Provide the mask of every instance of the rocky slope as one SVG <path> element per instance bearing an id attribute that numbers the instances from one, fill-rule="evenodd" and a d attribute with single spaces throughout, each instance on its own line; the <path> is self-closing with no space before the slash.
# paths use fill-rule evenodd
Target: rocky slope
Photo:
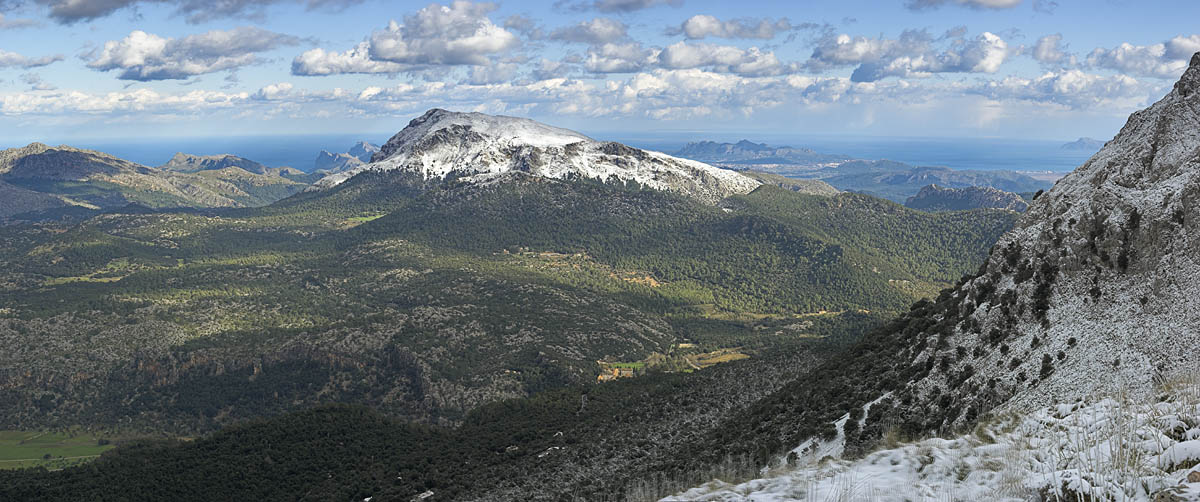
<path id="1" fill-rule="evenodd" d="M 914 196 L 907 199 L 905 203 L 906 207 L 927 211 L 951 211 L 987 208 L 1008 210 L 1022 212 L 1027 209 L 1028 203 L 1019 195 L 990 187 L 981 187 L 949 188 L 932 184 L 923 188 Z"/>
<path id="2" fill-rule="evenodd" d="M 716 168 L 699 162 L 672 157 L 665 154 L 637 149 L 618 143 L 597 141 L 575 132 L 550 126 L 526 119 L 433 109 L 409 123 L 407 127 L 394 136 L 374 155 L 370 164 L 341 173 L 331 174 L 317 183 L 322 187 L 333 187 L 364 171 L 406 173 L 429 179 L 459 178 L 468 181 L 481 182 L 510 171 L 520 171 L 547 178 L 631 182 L 650 188 L 686 194 L 712 204 L 731 195 L 748 193 L 761 184 L 735 172 Z"/>
<path id="3" fill-rule="evenodd" d="M 1200 336 L 1200 288 L 1193 279 L 1200 274 L 1200 241 L 1195 237 L 1200 211 L 1200 53 L 1168 95 L 1150 107 L 1133 114 L 1117 136 L 1087 162 L 1036 200 L 1014 230 L 1001 239 L 983 274 L 957 292 L 962 310 L 971 313 L 965 322 L 973 329 L 959 330 L 969 344 L 988 346 L 987 334 L 999 329 L 1003 343 L 1030 355 L 1023 364 L 996 366 L 1002 356 L 995 354 L 976 364 L 988 378 L 996 378 L 1014 405 L 1039 405 L 1067 401 L 1099 392 L 1127 391 L 1136 395 L 1148 392 L 1156 375 L 1175 368 L 1200 368 L 1200 357 L 1193 349 Z M 1027 362 L 1049 356 L 1053 361 L 1042 371 Z"/>

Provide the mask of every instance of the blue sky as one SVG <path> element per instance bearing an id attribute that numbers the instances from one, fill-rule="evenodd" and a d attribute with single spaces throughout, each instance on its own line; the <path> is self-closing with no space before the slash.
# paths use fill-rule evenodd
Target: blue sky
<path id="1" fill-rule="evenodd" d="M 838 134 L 865 136 L 959 136 L 1066 139 L 1082 136 L 1111 137 L 1131 112 L 1163 96 L 1200 45 L 1200 4 L 1193 1 L 910 0 L 839 1 L 567 0 L 540 2 L 415 2 L 343 0 L 0 0 L 0 132 L 14 143 L 52 137 L 61 142 L 76 139 L 283 134 L 392 133 L 431 106 L 525 116 L 571 128 L 631 136 L 639 133 Z"/>

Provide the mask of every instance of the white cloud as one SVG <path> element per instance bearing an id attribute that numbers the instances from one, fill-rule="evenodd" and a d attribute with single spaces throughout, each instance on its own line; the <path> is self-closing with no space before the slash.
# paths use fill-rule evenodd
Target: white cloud
<path id="1" fill-rule="evenodd" d="M 1052 65 L 1073 66 L 1077 63 L 1075 56 L 1067 53 L 1067 46 L 1062 43 L 1063 37 L 1061 34 L 1053 34 L 1040 37 L 1034 46 L 1030 51 L 1030 55 L 1037 61 L 1045 64 Z"/>
<path id="2" fill-rule="evenodd" d="M 487 16 L 497 7 L 493 4 L 456 0 L 447 6 L 432 4 L 404 18 L 404 24 L 393 21 L 384 29 L 373 32 L 366 41 L 345 52 L 329 51 L 317 48 L 305 52 L 293 60 L 292 73 L 296 75 L 317 76 L 350 73 L 395 73 L 434 69 L 440 67 L 466 65 L 487 66 L 492 64 L 491 57 L 514 48 L 521 43 L 516 35 L 492 22 Z M 509 21 L 528 29 L 536 29 L 529 19 L 509 17 Z"/>
<path id="3" fill-rule="evenodd" d="M 512 33 L 494 23 L 486 16 L 497 7 L 492 4 L 456 0 L 448 6 L 433 4 L 424 8 L 412 15 L 406 16 L 402 25 L 393 21 L 386 29 L 373 33 L 370 38 L 370 55 L 372 59 L 412 65 L 485 65 L 489 63 L 488 56 L 508 50 L 520 44 L 518 38 Z"/>
<path id="4" fill-rule="evenodd" d="M 311 49 L 296 57 L 292 62 L 291 71 L 294 75 L 307 76 L 319 76 L 341 74 L 393 74 L 409 70 L 412 66 L 384 61 L 377 61 L 370 58 L 368 42 L 362 42 L 355 47 L 345 52 L 328 52 L 320 48 Z"/>
<path id="5" fill-rule="evenodd" d="M 634 42 L 627 43 L 607 43 L 597 46 L 590 47 L 584 65 L 587 70 L 594 73 L 627 73 L 640 71 L 653 63 L 655 55 L 654 51 L 644 48 L 641 44 Z"/>
<path id="6" fill-rule="evenodd" d="M 682 34 L 691 39 L 702 39 L 708 37 L 713 37 L 731 39 L 772 39 L 780 32 L 790 31 L 794 28 L 786 18 L 776 20 L 764 19 L 736 19 L 724 21 L 710 15 L 695 15 L 684 21 L 678 29 L 668 30 L 668 34 Z"/>
<path id="7" fill-rule="evenodd" d="M 658 56 L 658 62 L 663 68 L 676 69 L 707 68 L 718 73 L 734 73 L 746 75 L 775 75 L 784 72 L 783 66 L 773 52 L 763 52 L 757 47 L 742 49 L 737 47 L 698 43 L 677 42 L 663 49 Z"/>
<path id="8" fill-rule="evenodd" d="M 68 113 L 95 114 L 107 114 L 127 112 L 146 113 L 211 110 L 221 108 L 228 109 L 250 97 L 248 93 L 229 93 L 197 90 L 183 94 L 163 94 L 147 89 L 139 89 L 130 91 L 96 94 L 76 91 L 27 93 L 4 95 L 0 104 L 0 112 L 9 115 L 29 114 L 40 115 L 55 115 Z"/>
<path id="9" fill-rule="evenodd" d="M 1113 70 L 1123 74 L 1147 77 L 1168 78 L 1178 78 L 1186 68 L 1187 63 L 1186 59 L 1171 57 L 1175 55 L 1168 52 L 1166 44 L 1158 44 L 1139 46 L 1127 43 L 1123 43 L 1111 49 L 1097 48 L 1088 55 L 1086 61 L 1087 65 L 1092 68 Z"/>
<path id="10" fill-rule="evenodd" d="M 206 33 L 177 38 L 166 38 L 139 30 L 135 30 L 122 40 L 106 42 L 102 50 L 92 54 L 87 66 L 102 71 L 121 70 L 118 79 L 127 80 L 148 81 L 152 80 L 185 79 L 192 76 L 232 69 L 259 63 L 258 53 L 300 43 L 298 38 L 253 27 L 241 27 L 226 31 L 215 30 Z"/>
<path id="11" fill-rule="evenodd" d="M 1165 57 L 1172 59 L 1183 60 L 1189 60 L 1195 53 L 1200 52 L 1200 35 L 1194 34 L 1189 36 L 1176 36 L 1165 43 L 1166 48 Z"/>
<path id="12" fill-rule="evenodd" d="M 1056 104 L 1076 109 L 1099 107 L 1131 108 L 1142 104 L 1152 88 L 1131 77 L 1123 75 L 1110 76 L 1085 73 L 1078 69 L 1046 73 L 1036 78 L 1007 77 L 1001 80 L 986 82 L 968 90 L 969 93 L 982 95 L 994 100 L 1017 100 Z"/>
<path id="13" fill-rule="evenodd" d="M 27 68 L 25 69 L 45 66 L 65 59 L 62 55 L 45 56 L 36 58 L 32 58 L 13 52 L 11 52 L 0 49 L 0 68 L 14 67 Z"/>
<path id="14" fill-rule="evenodd" d="M 818 70 L 857 65 L 850 79 L 857 82 L 872 82 L 888 77 L 922 77 L 937 73 L 995 73 L 1008 58 L 1011 53 L 1008 45 L 1001 37 L 986 31 L 974 39 L 965 39 L 960 32 L 947 37 L 948 47 L 939 50 L 935 46 L 936 39 L 923 30 L 905 30 L 898 39 L 854 37 L 845 34 L 826 37 L 819 41 L 806 65 L 811 69 Z"/>
<path id="15" fill-rule="evenodd" d="M 555 30 L 550 35 L 549 39 L 567 42 L 583 43 L 591 45 L 600 45 L 606 43 L 616 42 L 628 38 L 626 24 L 609 18 L 595 18 L 589 21 L 582 22 L 576 25 Z"/>

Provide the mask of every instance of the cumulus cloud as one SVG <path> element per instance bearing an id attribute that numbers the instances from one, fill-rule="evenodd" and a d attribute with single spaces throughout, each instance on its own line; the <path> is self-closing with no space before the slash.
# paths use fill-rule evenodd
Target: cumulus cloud
<path id="1" fill-rule="evenodd" d="M 393 21 L 384 29 L 373 32 L 365 42 L 348 51 L 340 52 L 315 49 L 307 51 L 294 59 L 291 72 L 297 75 L 330 75 L 342 73 L 393 73 L 431 69 L 437 67 L 464 65 L 486 66 L 492 64 L 491 56 L 513 49 L 520 43 L 518 37 L 508 30 L 493 23 L 487 16 L 497 8 L 494 4 L 456 0 L 447 6 L 432 4 L 404 18 L 404 24 Z"/>
<path id="2" fill-rule="evenodd" d="M 1134 78 L 1123 75 L 1101 75 L 1086 73 L 1079 70 L 1066 70 L 1055 72 L 1049 72 L 1035 78 L 1007 77 L 1001 80 L 986 82 L 968 90 L 969 93 L 981 95 L 997 100 L 1020 100 L 1041 103 L 1051 103 L 1077 109 L 1105 106 L 1131 107 L 1139 105 L 1146 97 L 1150 89 Z"/>
<path id="3" fill-rule="evenodd" d="M 732 73 L 757 76 L 781 74 L 785 69 L 773 52 L 763 52 L 757 47 L 742 49 L 737 47 L 698 43 L 678 42 L 667 47 L 660 52 L 657 59 L 662 68 L 673 69 L 705 68 L 720 73 Z"/>
<path id="4" fill-rule="evenodd" d="M 1075 56 L 1067 53 L 1067 47 L 1062 41 L 1064 37 L 1060 34 L 1054 34 L 1040 37 L 1030 51 L 1030 55 L 1037 61 L 1045 64 L 1052 65 L 1074 66 L 1076 62 Z"/>
<path id="5" fill-rule="evenodd" d="M 319 9 L 339 9 L 348 5 L 359 3 L 363 0 L 223 0 L 217 1 L 203 0 L 15 0 L 9 5 L 34 4 L 48 8 L 50 17 L 59 23 L 68 24 L 83 21 L 89 21 L 108 16 L 120 10 L 134 8 L 142 4 L 160 4 L 173 5 L 178 15 L 185 16 L 189 22 L 197 23 L 219 18 L 238 17 L 261 18 L 266 6 L 278 3 L 298 3 L 306 5 L 310 10 Z"/>
<path id="6" fill-rule="evenodd" d="M 472 66 L 468 75 L 467 82 L 474 85 L 497 84 L 512 81 L 517 74 L 519 68 L 517 64 L 511 63 L 498 63 L 488 66 Z"/>
<path id="7" fill-rule="evenodd" d="M 18 67 L 21 68 L 32 68 L 45 66 L 64 59 L 64 55 L 55 55 L 32 58 L 13 52 L 7 51 L 0 49 L 0 68 Z"/>
<path id="8" fill-rule="evenodd" d="M 1123 43 L 1111 49 L 1096 48 L 1087 56 L 1086 63 L 1091 68 L 1112 70 L 1125 74 L 1147 77 L 1177 79 L 1187 67 L 1188 60 L 1195 52 L 1200 51 L 1200 34 L 1190 36 L 1177 36 L 1163 43 L 1148 45 L 1135 45 Z"/>
<path id="9" fill-rule="evenodd" d="M 448 6 L 433 4 L 409 16 L 405 16 L 403 25 L 392 21 L 386 29 L 373 33 L 370 38 L 370 54 L 373 59 L 413 65 L 485 65 L 489 63 L 488 55 L 502 52 L 518 45 L 520 41 L 514 34 L 494 23 L 486 16 L 497 7 L 489 3 L 474 3 L 462 0 L 456 0 Z"/>
<path id="10" fill-rule="evenodd" d="M 655 51 L 646 48 L 636 42 L 628 42 L 626 43 L 607 43 L 589 48 L 584 65 L 587 70 L 594 73 L 627 73 L 639 71 L 653 64 L 655 57 Z"/>
<path id="11" fill-rule="evenodd" d="M 667 35 L 677 35 L 682 34 L 689 39 L 701 39 L 709 37 L 732 39 L 773 39 L 778 33 L 792 30 L 794 27 L 785 17 L 777 20 L 765 19 L 750 19 L 746 18 L 723 21 L 711 15 L 696 15 L 687 19 L 677 28 L 667 29 Z"/>
<path id="12" fill-rule="evenodd" d="M 854 37 L 845 34 L 828 36 L 819 41 L 807 63 L 808 68 L 815 70 L 849 66 L 857 66 L 850 79 L 857 82 L 873 82 L 890 76 L 905 77 L 922 77 L 937 73 L 994 73 L 1009 58 L 1010 50 L 1007 43 L 997 35 L 986 32 L 972 39 L 964 38 L 961 32 L 947 34 L 948 46 L 940 50 L 935 46 L 938 41 L 924 30 L 905 30 L 898 39 Z"/>
<path id="13" fill-rule="evenodd" d="M 122 40 L 108 41 L 103 48 L 91 54 L 87 66 L 100 71 L 120 70 L 118 79 L 141 81 L 185 79 L 193 76 L 238 68 L 259 63 L 258 53 L 298 44 L 298 38 L 253 27 L 241 27 L 226 31 L 215 30 L 206 33 L 177 38 L 166 38 L 139 30 L 135 30 Z"/>
<path id="14" fill-rule="evenodd" d="M 411 66 L 390 62 L 373 60 L 370 56 L 369 42 L 362 42 L 352 49 L 342 52 L 330 52 L 320 48 L 311 49 L 294 58 L 291 68 L 292 74 L 300 76 L 323 76 L 339 74 L 394 74 L 410 70 Z"/>
<path id="15" fill-rule="evenodd" d="M 945 5 L 951 5 L 967 7 L 975 9 L 1006 9 L 1015 7 L 1021 4 L 1023 0 L 907 0 L 904 5 L 911 10 L 923 10 L 939 8 Z"/>
<path id="16" fill-rule="evenodd" d="M 582 43 L 593 45 L 600 45 L 606 43 L 616 42 L 627 38 L 627 26 L 622 22 L 608 18 L 595 18 L 589 21 L 582 22 L 576 25 L 555 30 L 550 35 L 549 39 L 567 42 Z"/>

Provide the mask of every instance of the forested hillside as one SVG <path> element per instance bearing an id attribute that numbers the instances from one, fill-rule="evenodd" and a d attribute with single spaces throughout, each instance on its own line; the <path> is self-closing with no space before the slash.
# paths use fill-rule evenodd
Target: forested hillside
<path id="1" fill-rule="evenodd" d="M 454 424 L 480 404 L 596 379 L 598 362 L 655 360 L 680 367 L 686 354 L 734 347 L 753 357 L 812 335 L 804 320 L 822 312 L 894 312 L 968 271 L 1013 220 L 1011 213 L 987 211 L 930 215 L 862 195 L 811 196 L 768 186 L 715 207 L 670 193 L 584 181 L 560 181 L 521 175 L 493 184 L 432 183 L 395 175 L 369 173 L 329 191 L 303 194 L 267 208 L 196 212 L 115 212 L 72 226 L 46 224 L 3 228 L 0 337 L 11 349 L 1 357 L 3 418 L 10 428 L 87 423 L 190 434 L 245 419 L 326 402 L 362 402 L 390 415 L 426 422 Z"/>

